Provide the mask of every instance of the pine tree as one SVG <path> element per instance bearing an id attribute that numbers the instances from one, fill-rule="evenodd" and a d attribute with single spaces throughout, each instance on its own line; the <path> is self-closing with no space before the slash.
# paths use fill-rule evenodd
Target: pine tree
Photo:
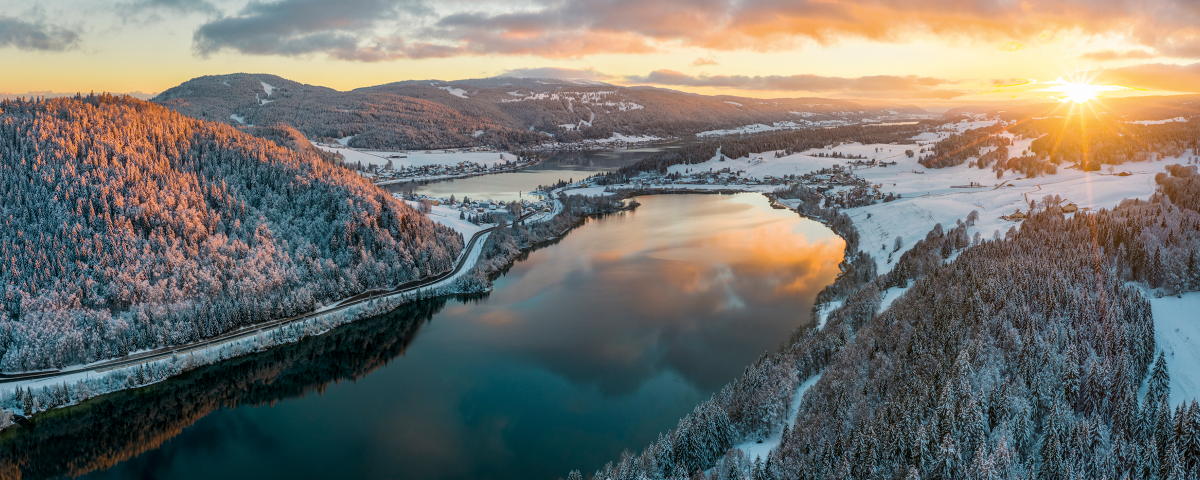
<path id="1" fill-rule="evenodd" d="M 1148 398 L 1155 400 L 1157 402 L 1165 401 L 1169 396 L 1169 374 L 1164 352 L 1160 352 L 1158 359 L 1155 362 L 1149 382 L 1148 394 Z"/>

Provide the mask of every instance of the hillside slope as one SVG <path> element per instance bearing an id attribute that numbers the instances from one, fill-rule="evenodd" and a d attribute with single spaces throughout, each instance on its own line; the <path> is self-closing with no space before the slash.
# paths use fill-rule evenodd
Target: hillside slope
<path id="1" fill-rule="evenodd" d="M 485 145 L 509 149 L 535 145 L 552 140 L 565 143 L 612 137 L 614 133 L 679 138 L 711 130 L 732 129 L 755 124 L 786 124 L 789 129 L 909 119 L 928 114 L 913 106 L 868 107 L 848 101 L 816 98 L 758 99 L 728 96 L 706 96 L 650 87 L 621 87 L 602 83 L 504 77 L 446 82 L 437 80 L 399 82 L 341 92 L 323 87 L 302 84 L 271 75 L 244 73 L 196 78 L 164 92 L 153 100 L 187 115 L 236 125 L 289 125 L 316 139 L 341 140 L 353 147 L 381 149 L 423 149 Z"/>
<path id="2" fill-rule="evenodd" d="M 290 149 L 219 124 L 191 119 L 154 104 L 125 97 L 92 97 L 31 102 L 0 102 L 0 302 L 0 369 L 18 371 L 76 364 L 209 337 L 249 323 L 296 314 L 370 288 L 392 285 L 449 269 L 464 246 L 460 235 L 427 219 L 362 178 L 309 151 Z"/>

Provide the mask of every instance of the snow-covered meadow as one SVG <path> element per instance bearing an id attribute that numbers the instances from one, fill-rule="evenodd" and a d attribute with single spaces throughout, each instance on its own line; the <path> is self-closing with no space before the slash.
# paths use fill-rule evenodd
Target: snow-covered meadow
<path id="1" fill-rule="evenodd" d="M 316 147 L 325 151 L 342 154 L 347 164 L 359 163 L 364 166 L 386 166 L 390 161 L 394 168 L 440 165 L 447 166 L 468 162 L 486 166 L 516 161 L 517 157 L 513 154 L 491 150 L 481 151 L 435 150 L 391 151 L 360 150 L 339 145 L 335 146 L 321 143 L 313 143 Z"/>
<path id="2" fill-rule="evenodd" d="M 845 210 L 857 226 L 863 248 L 877 259 L 880 273 L 889 271 L 887 252 L 892 251 L 897 236 L 901 237 L 902 248 L 893 255 L 896 259 L 939 223 L 948 228 L 974 210 L 979 212 L 980 219 L 969 233 L 980 232 L 986 238 L 991 238 L 997 230 L 1001 235 L 1020 224 L 999 218 L 1019 210 L 1027 213 L 1030 201 L 1041 202 L 1045 196 L 1060 196 L 1065 203 L 1074 203 L 1081 209 L 1113 208 L 1125 198 L 1147 198 L 1155 191 L 1154 174 L 1161 172 L 1166 165 L 1187 162 L 1184 158 L 1169 158 L 1154 162 L 1127 163 L 1116 167 L 1113 174 L 1060 168 L 1057 173 L 1031 178 L 1010 172 L 998 180 L 993 170 L 970 167 L 968 162 L 958 166 L 939 169 L 927 169 L 918 163 L 919 154 L 907 157 L 906 150 L 918 152 L 923 145 L 948 136 L 947 132 L 930 132 L 914 137 L 911 144 L 845 144 L 823 149 L 815 149 L 778 158 L 773 150 L 735 159 L 723 159 L 718 155 L 706 163 L 670 166 L 669 174 L 724 169 L 745 171 L 741 176 L 762 181 L 768 177 L 781 178 L 788 175 L 800 175 L 837 165 L 846 166 L 846 159 L 817 156 L 837 153 L 897 164 L 885 166 L 851 166 L 854 174 L 880 187 L 880 191 L 902 195 L 901 200 Z M 957 132 L 993 125 L 994 121 L 952 123 L 942 128 Z M 1009 151 L 1014 158 L 1028 148 L 1034 139 L 1014 139 Z M 746 189 L 752 191 L 771 191 L 777 187 L 758 186 Z"/>
<path id="3" fill-rule="evenodd" d="M 1155 324 L 1155 337 L 1156 347 L 1164 353 L 1170 376 L 1170 403 L 1174 406 L 1200 398 L 1200 313 L 1200 292 L 1191 292 L 1176 296 L 1165 296 L 1157 299 L 1149 296 Z"/>

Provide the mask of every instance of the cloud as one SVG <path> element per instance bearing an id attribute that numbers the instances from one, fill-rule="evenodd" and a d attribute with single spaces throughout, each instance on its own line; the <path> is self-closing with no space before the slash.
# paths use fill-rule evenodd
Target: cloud
<path id="1" fill-rule="evenodd" d="M 1136 88 L 1192 93 L 1200 93 L 1200 63 L 1194 63 L 1187 65 L 1180 65 L 1155 63 L 1137 65 L 1119 68 L 1102 70 L 1091 82 L 1096 83 L 1112 84 Z"/>
<path id="2" fill-rule="evenodd" d="M 78 47 L 80 37 L 78 32 L 61 27 L 49 25 L 39 22 L 31 22 L 12 17 L 0 16 L 0 48 L 9 47 L 14 47 L 20 50 L 55 51 L 62 51 Z"/>
<path id="3" fill-rule="evenodd" d="M 194 34 L 195 51 L 204 56 L 226 49 L 248 54 L 293 56 L 324 53 L 337 58 L 362 61 L 466 55 L 526 55 L 553 58 L 576 58 L 593 54 L 648 53 L 681 46 L 721 50 L 775 50 L 795 48 L 806 43 L 830 44 L 853 38 L 884 42 L 909 42 L 915 33 L 959 41 L 965 38 L 995 42 L 1003 50 L 1016 50 L 1056 32 L 1090 35 L 1118 34 L 1164 55 L 1200 58 L 1200 3 L 1193 0 L 971 0 L 721 0 L 537 0 L 514 5 L 500 0 L 474 0 L 427 7 L 422 0 L 348 0 L 332 5 L 320 0 L 276 0 L 270 3 L 253 0 L 235 15 L 219 18 L 202 25 Z M 167 4 L 190 4 L 208 0 L 137 0 Z"/>
<path id="4" fill-rule="evenodd" d="M 522 78 L 544 78 L 570 80 L 606 80 L 614 78 L 614 76 L 597 71 L 592 67 L 577 69 L 554 67 L 543 67 L 539 68 L 521 68 L 509 70 L 502 73 L 497 76 L 502 76 Z"/>
<path id="5" fill-rule="evenodd" d="M 1113 33 L 1129 35 L 1144 45 L 1200 54 L 1200 34 L 1193 25 L 1200 24 L 1200 3 L 1192 0 L 1144 0 L 1136 3 L 1119 0 L 1036 0 L 1017 2 L 1010 0 L 874 0 L 866 3 L 850 0 L 636 0 L 563 0 L 554 2 L 533 2 L 534 7 L 522 11 L 498 13 L 460 12 L 441 19 L 433 36 L 469 45 L 472 52 L 506 53 L 512 47 L 499 44 L 494 48 L 482 42 L 488 39 L 533 39 L 602 33 L 613 36 L 629 35 L 642 39 L 649 49 L 666 42 L 719 50 L 769 50 L 793 48 L 806 39 L 827 45 L 850 37 L 886 42 L 909 41 L 914 31 L 955 39 L 963 37 L 998 41 L 1002 50 L 1014 51 L 1050 32 Z M 608 53 L 622 52 L 637 41 L 605 47 Z M 539 54 L 535 45 L 530 53 Z"/>
<path id="6" fill-rule="evenodd" d="M 691 63 L 691 66 L 701 66 L 716 65 L 718 64 L 714 58 L 710 57 L 699 57 Z"/>
<path id="7" fill-rule="evenodd" d="M 193 47 L 198 54 L 205 57 L 223 50 L 233 50 L 244 54 L 294 56 L 325 53 L 335 58 L 348 60 L 373 61 L 407 58 L 447 57 L 462 54 L 457 48 L 420 42 L 410 43 L 397 36 L 376 36 L 371 33 L 385 21 L 394 21 L 405 15 L 429 15 L 429 10 L 415 0 L 344 0 L 333 6 L 322 0 L 281 0 L 271 3 L 251 2 L 235 15 L 212 20 L 199 27 L 193 35 Z"/>
<path id="8" fill-rule="evenodd" d="M 1013 78 L 1001 78 L 997 79 L 991 79 L 989 82 L 992 87 L 1014 87 L 1027 85 L 1035 83 L 1037 82 L 1031 79 Z"/>
<path id="9" fill-rule="evenodd" d="M 197 13 L 213 15 L 220 15 L 220 10 L 208 0 L 139 0 L 130 2 L 117 4 L 117 9 L 125 18 L 149 12 L 167 12 L 179 14 L 188 14 Z"/>
<path id="10" fill-rule="evenodd" d="M 586 55 L 608 53 L 652 53 L 658 51 L 648 38 L 636 32 L 592 28 L 576 19 L 555 19 L 553 15 L 514 13 L 491 16 L 475 13 L 458 13 L 441 18 L 433 26 L 420 30 L 419 36 L 460 46 L 465 53 L 476 55 L 496 54 L 515 55 L 533 55 L 551 58 L 578 58 Z"/>
<path id="11" fill-rule="evenodd" d="M 1145 59 L 1157 57 L 1159 55 L 1143 50 L 1100 50 L 1081 54 L 1080 58 L 1097 61 L 1108 61 L 1134 59 Z"/>
<path id="12" fill-rule="evenodd" d="M 693 76 L 670 70 L 656 70 L 645 76 L 627 76 L 625 82 L 674 86 L 728 88 L 733 89 L 790 92 L 808 92 L 826 94 L 832 93 L 848 97 L 925 99 L 949 99 L 959 97 L 970 92 L 937 88 L 953 82 L 930 77 L 881 75 L 850 78 L 812 75 L 770 76 L 749 76 L 735 75 Z"/>

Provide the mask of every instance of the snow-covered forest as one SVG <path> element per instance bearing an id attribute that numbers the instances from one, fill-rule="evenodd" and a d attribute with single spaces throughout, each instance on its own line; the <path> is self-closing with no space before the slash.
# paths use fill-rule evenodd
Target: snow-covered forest
<path id="1" fill-rule="evenodd" d="M 1200 213 L 1195 210 L 1200 183 L 1195 167 L 1173 166 L 1155 180 L 1164 188 L 1148 201 L 1128 200 L 1112 210 L 1068 215 L 1054 198 L 1044 198 L 1020 228 L 989 240 L 965 235 L 973 217 L 947 230 L 939 225 L 901 257 L 892 271 L 871 279 L 849 264 L 847 273 L 821 295 L 823 303 L 837 299 L 841 305 L 748 368 L 744 376 L 723 389 L 641 453 L 630 453 L 591 475 L 597 478 L 709 478 L 713 479 L 878 478 L 1012 479 L 1023 478 L 1195 478 L 1200 472 L 1200 405 L 1193 401 L 1171 404 L 1168 362 L 1156 351 L 1154 321 L 1144 290 L 1161 296 L 1200 289 Z M 768 455 L 752 459 L 737 447 L 775 437 L 779 443 Z M 800 384 L 819 377 L 801 398 L 793 424 L 784 420 Z M 904 293 L 884 308 L 882 298 L 897 287 Z M 823 218 L 837 218 L 831 213 L 809 212 Z"/>
<path id="2" fill-rule="evenodd" d="M 210 337 L 250 323 L 297 314 L 371 288 L 386 287 L 450 269 L 464 245 L 462 236 L 434 222 L 313 149 L 294 149 L 251 136 L 229 126 L 196 120 L 144 101 L 106 95 L 35 101 L 0 102 L 0 283 L 0 368 L 10 372 L 77 364 Z M 294 130 L 277 135 L 282 139 L 302 136 Z"/>
<path id="3" fill-rule="evenodd" d="M 759 99 L 725 96 L 703 96 L 669 90 L 632 88 L 600 83 L 503 77 L 453 81 L 405 81 L 360 88 L 344 92 L 321 86 L 303 84 L 273 75 L 239 73 L 198 77 L 163 92 L 153 100 L 194 118 L 229 123 L 235 126 L 286 124 L 317 140 L 344 139 L 349 147 L 369 149 L 419 149 L 488 146 L 514 151 L 554 142 L 573 144 L 590 140 L 619 139 L 618 135 L 662 138 L 690 136 L 702 132 L 765 123 L 783 122 L 794 125 L 842 125 L 870 121 L 906 120 L 933 116 L 912 105 L 868 105 L 842 100 L 815 98 Z"/>
<path id="4" fill-rule="evenodd" d="M 1145 161 L 1153 157 L 1177 157 L 1198 146 L 1197 124 L 1193 122 L 1172 122 L 1146 125 L 1115 120 L 1099 116 L 1083 121 L 1076 118 L 1055 117 L 1020 121 L 967 130 L 950 136 L 935 143 L 921 159 L 921 164 L 928 168 L 943 168 L 963 164 L 968 158 L 979 157 L 974 165 L 982 169 L 991 165 L 994 171 L 1015 170 L 1033 177 L 1044 171 L 1054 172 L 1061 163 L 1074 164 L 1084 171 L 1098 171 L 1104 165 L 1117 165 L 1127 162 Z M 1016 158 L 1009 158 L 1007 147 L 1012 144 L 1011 139 L 999 134 L 1006 132 L 1034 140 L 1029 149 Z M 994 146 L 999 149 L 980 156 L 981 149 Z"/>

